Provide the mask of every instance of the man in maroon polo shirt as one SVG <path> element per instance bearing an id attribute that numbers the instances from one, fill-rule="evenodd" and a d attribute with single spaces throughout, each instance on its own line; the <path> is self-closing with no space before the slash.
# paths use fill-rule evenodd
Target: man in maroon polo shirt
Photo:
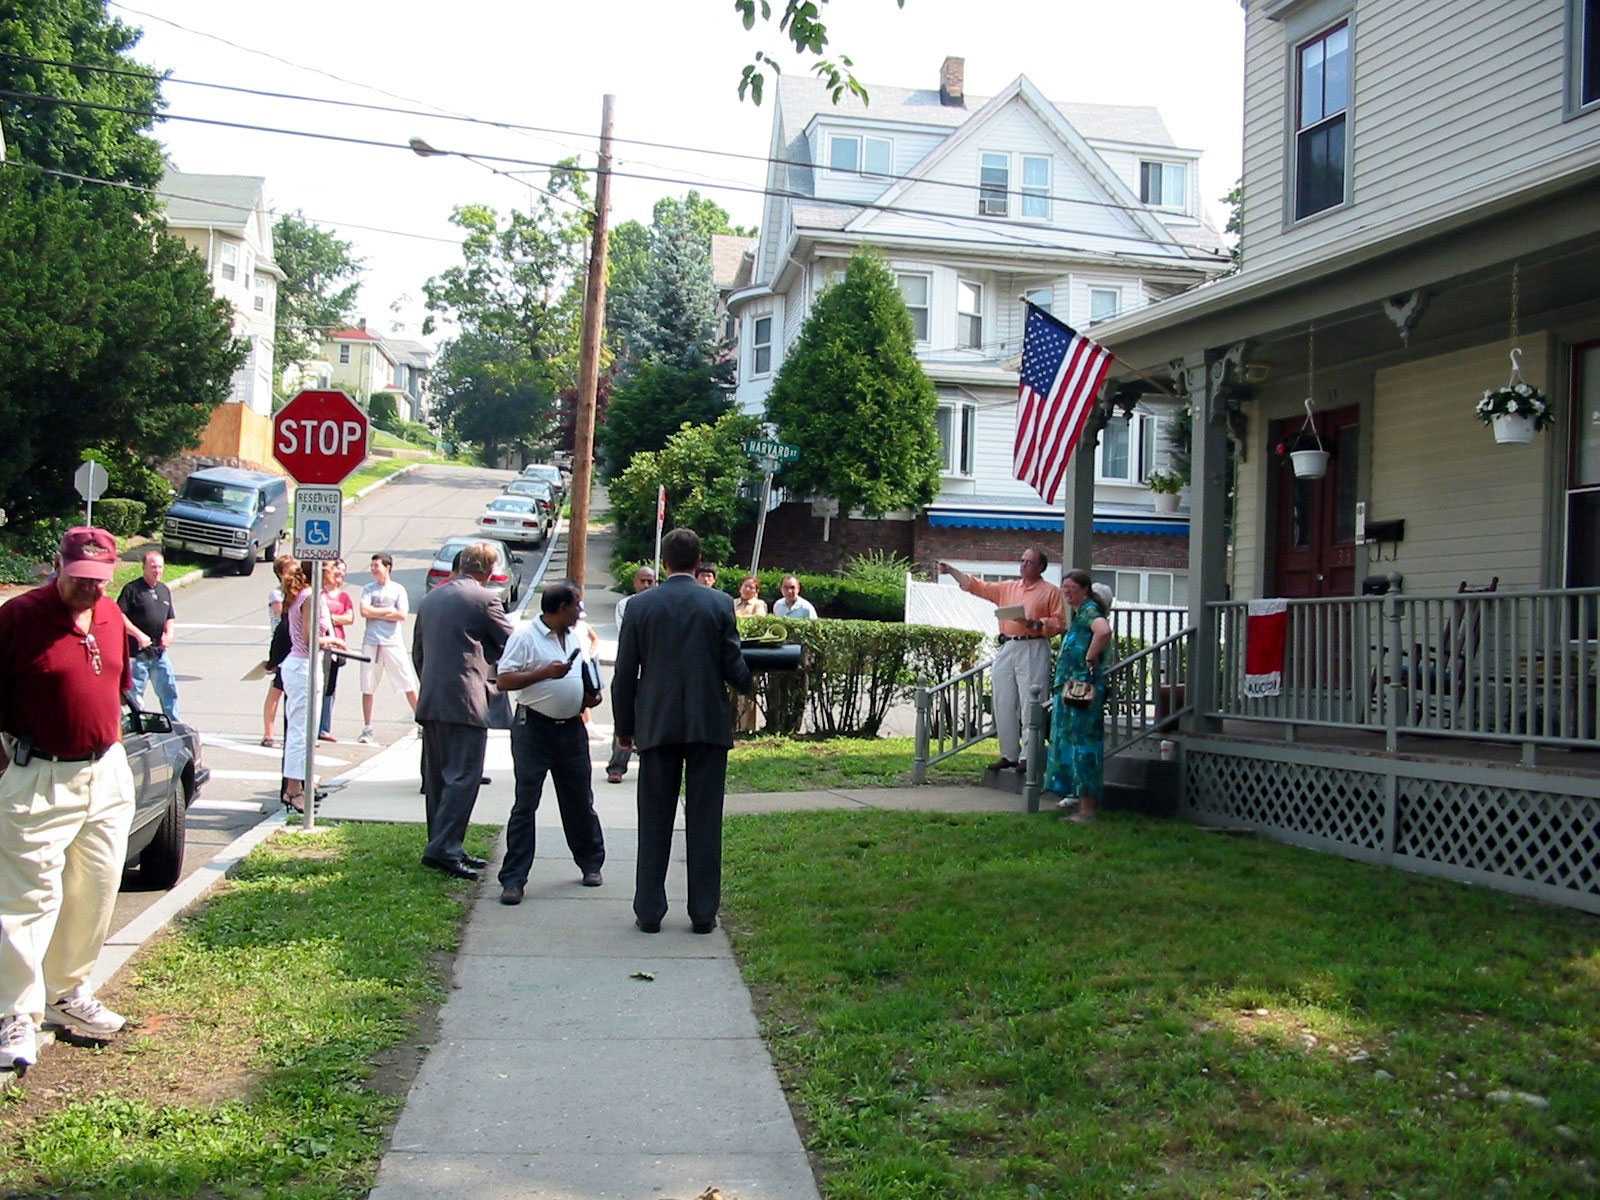
<path id="1" fill-rule="evenodd" d="M 121 696 L 132 684 L 122 612 L 105 593 L 118 556 L 114 537 L 103 529 L 76 526 L 63 535 L 52 580 L 0 607 L 0 1067 L 26 1068 L 37 1060 L 37 1031 L 46 1018 L 86 1036 L 104 1038 L 121 1031 L 125 1021 L 94 998 L 87 983 L 106 936 L 122 870 L 135 800 L 134 781 L 121 745 Z"/>

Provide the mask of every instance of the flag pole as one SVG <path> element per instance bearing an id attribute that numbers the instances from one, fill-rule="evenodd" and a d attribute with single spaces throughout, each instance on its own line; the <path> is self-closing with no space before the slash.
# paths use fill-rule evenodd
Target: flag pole
<path id="1" fill-rule="evenodd" d="M 1142 379 L 1173 399 L 1183 399 L 1166 384 L 1138 368 L 1133 366 L 1107 349 L 1106 353 L 1117 363 L 1129 372 Z M 1041 308 L 1022 295 L 1017 298 L 1029 309 L 1036 309 L 1049 319 L 1059 324 L 1065 324 L 1049 312 Z"/>

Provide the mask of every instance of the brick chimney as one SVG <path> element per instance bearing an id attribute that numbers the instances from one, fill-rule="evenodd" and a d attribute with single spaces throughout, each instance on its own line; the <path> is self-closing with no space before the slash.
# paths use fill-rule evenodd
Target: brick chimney
<path id="1" fill-rule="evenodd" d="M 357 324 L 359 329 L 365 331 L 367 327 L 367 319 L 363 317 L 358 319 L 358 323 Z"/>
<path id="2" fill-rule="evenodd" d="M 948 56 L 943 62 L 940 73 L 940 92 L 941 104 L 945 106 L 964 107 L 964 57 Z"/>

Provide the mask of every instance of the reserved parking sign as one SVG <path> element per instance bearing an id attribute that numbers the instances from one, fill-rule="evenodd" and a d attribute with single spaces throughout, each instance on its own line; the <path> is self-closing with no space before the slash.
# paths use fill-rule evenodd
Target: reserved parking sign
<path id="1" fill-rule="evenodd" d="M 301 486 L 295 495 L 294 538 L 293 552 L 297 559 L 331 561 L 341 557 L 342 533 L 342 493 L 339 487 Z"/>

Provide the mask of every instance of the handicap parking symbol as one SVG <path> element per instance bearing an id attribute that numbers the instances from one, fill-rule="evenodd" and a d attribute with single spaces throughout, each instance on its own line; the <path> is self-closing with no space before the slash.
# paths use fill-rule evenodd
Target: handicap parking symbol
<path id="1" fill-rule="evenodd" d="M 306 521 L 305 530 L 305 543 L 311 546 L 329 546 L 332 541 L 332 522 L 325 519 L 315 519 Z"/>

